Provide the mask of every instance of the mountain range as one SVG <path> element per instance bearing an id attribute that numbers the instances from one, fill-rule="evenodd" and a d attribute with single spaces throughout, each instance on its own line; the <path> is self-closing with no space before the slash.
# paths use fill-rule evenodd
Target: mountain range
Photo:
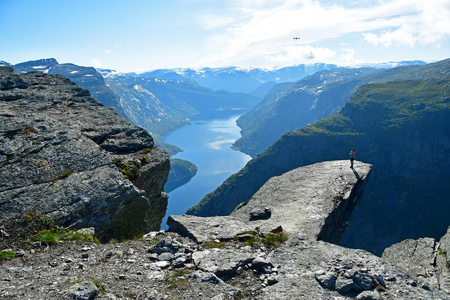
<path id="1" fill-rule="evenodd" d="M 245 202 L 271 177 L 280 175 L 294 168 L 321 161 L 346 158 L 352 148 L 356 148 L 357 158 L 374 165 L 371 183 L 367 186 L 365 200 L 356 211 L 349 229 L 341 244 L 346 246 L 366 249 L 378 254 L 386 247 L 405 238 L 428 236 L 439 238 L 448 226 L 448 201 L 450 170 L 449 161 L 446 157 L 450 149 L 450 130 L 449 91 L 450 59 L 427 65 L 395 68 L 384 72 L 392 77 L 393 81 L 382 83 L 373 83 L 362 85 L 338 113 L 301 129 L 284 134 L 280 139 L 251 161 L 240 171 L 229 178 L 217 189 L 208 195 L 196 206 L 189 209 L 187 213 L 202 216 L 227 215 L 240 203 Z"/>

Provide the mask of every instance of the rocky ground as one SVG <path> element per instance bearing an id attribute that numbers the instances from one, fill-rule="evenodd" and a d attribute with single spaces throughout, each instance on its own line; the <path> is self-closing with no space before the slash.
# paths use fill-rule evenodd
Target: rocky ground
<path id="1" fill-rule="evenodd" d="M 0 299 L 256 299 L 450 299 L 450 294 L 436 285 L 366 251 L 346 248 L 333 244 L 333 235 L 339 236 L 348 221 L 351 205 L 361 200 L 363 190 L 370 173 L 371 165 L 355 162 L 355 170 L 350 169 L 346 160 L 323 163 L 297 169 L 268 181 L 245 206 L 240 206 L 231 216 L 202 218 L 193 216 L 172 216 L 168 231 L 151 232 L 139 239 L 120 243 L 98 244 L 90 240 L 62 241 L 50 245 L 35 240 L 36 236 L 25 227 L 4 226 L 1 230 L 2 254 L 15 252 L 15 257 L 2 259 L 0 271 Z M 298 221 L 291 215 L 283 220 L 280 216 L 288 210 L 296 210 Z M 22 242 L 17 244 L 17 239 L 22 236 Z M 443 251 L 448 251 L 448 246 L 443 246 Z M 448 245 L 444 237 L 442 245 Z"/>

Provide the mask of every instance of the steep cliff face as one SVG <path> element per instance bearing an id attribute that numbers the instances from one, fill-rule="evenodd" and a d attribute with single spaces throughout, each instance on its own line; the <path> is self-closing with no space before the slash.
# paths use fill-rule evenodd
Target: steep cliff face
<path id="1" fill-rule="evenodd" d="M 159 228 L 167 206 L 167 195 L 163 191 L 170 165 L 168 154 L 155 146 L 152 137 L 141 128 L 134 126 L 92 97 L 89 92 L 62 76 L 35 72 L 18 75 L 10 68 L 0 68 L 0 132 L 1 136 L 0 151 L 0 192 L 1 220 L 5 221 L 19 214 L 31 211 L 37 212 L 63 226 L 84 227 L 95 227 L 100 238 L 106 239 L 112 237 L 120 238 L 131 237 L 150 230 Z"/>
<path id="2" fill-rule="evenodd" d="M 188 213 L 204 216 L 229 214 L 239 203 L 247 201 L 270 177 L 278 175 L 297 167 L 326 160 L 347 158 L 350 149 L 356 148 L 357 157 L 374 165 L 373 178 L 366 191 L 366 200 L 356 211 L 348 232 L 341 242 L 343 245 L 366 249 L 381 254 L 382 249 L 405 238 L 425 236 L 440 237 L 448 224 L 448 217 L 445 212 L 449 210 L 447 196 L 450 191 L 448 185 L 450 165 L 446 156 L 450 149 L 449 72 L 449 60 L 435 65 L 434 73 L 440 73 L 442 78 L 430 79 L 423 81 L 396 81 L 384 84 L 374 84 L 363 86 L 352 98 L 340 113 L 297 131 L 286 134 L 264 152 L 250 162 L 239 172 L 228 179 L 215 191 L 204 198 L 199 205 L 190 209 Z"/>

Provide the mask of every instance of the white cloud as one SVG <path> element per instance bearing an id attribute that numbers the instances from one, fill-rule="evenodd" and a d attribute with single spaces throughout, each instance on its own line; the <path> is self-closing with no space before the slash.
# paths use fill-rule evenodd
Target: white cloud
<path id="1" fill-rule="evenodd" d="M 341 50 L 342 54 L 340 56 L 342 62 L 346 65 L 352 66 L 353 65 L 357 65 L 363 63 L 363 61 L 355 58 L 355 50 L 352 48 L 342 48 Z"/>
<path id="2" fill-rule="evenodd" d="M 95 68 L 103 68 L 103 66 L 99 59 L 93 58 L 95 59 L 91 59 L 91 65 Z"/>
<path id="3" fill-rule="evenodd" d="M 285 63 L 292 64 L 301 61 L 324 61 L 335 55 L 335 52 L 328 48 L 320 47 L 313 47 L 309 45 L 303 46 L 289 46 L 284 49 L 283 53 L 272 55 L 267 56 L 267 58 L 278 63 Z"/>
<path id="4" fill-rule="evenodd" d="M 199 65 L 228 65 L 267 59 L 273 61 L 291 63 L 302 63 L 298 60 L 310 61 L 313 57 L 320 60 L 332 57 L 344 46 L 335 40 L 345 35 L 357 33 L 361 37 L 358 43 L 364 42 L 376 45 L 381 44 L 387 46 L 397 45 L 436 44 L 450 35 L 450 0 L 417 0 L 369 1 L 365 7 L 360 3 L 356 6 L 334 5 L 325 5 L 313 0 L 286 0 L 282 1 L 230 0 L 228 4 L 233 5 L 234 9 L 229 9 L 227 14 L 202 16 L 205 30 L 217 29 L 207 38 L 203 49 L 206 54 Z M 340 57 L 345 60 L 357 62 L 346 49 Z M 345 47 L 352 48 L 351 41 L 346 40 Z M 293 41 L 293 37 L 301 37 L 300 41 Z M 211 24 L 217 17 L 217 26 Z"/>
<path id="5" fill-rule="evenodd" d="M 393 28 L 387 28 L 380 33 L 364 33 L 365 40 L 374 45 L 384 45 L 385 47 L 394 46 L 408 46 L 412 47 L 418 44 L 424 45 L 431 44 L 435 44 L 439 45 L 442 41 L 450 35 L 450 1 L 446 0 L 430 0 L 426 1 L 411 1 L 410 4 L 415 13 L 403 16 L 398 24 Z"/>

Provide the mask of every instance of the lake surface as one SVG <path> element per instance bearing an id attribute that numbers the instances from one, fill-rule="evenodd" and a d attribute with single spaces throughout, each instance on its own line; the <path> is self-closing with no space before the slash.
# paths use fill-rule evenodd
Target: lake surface
<path id="1" fill-rule="evenodd" d="M 240 129 L 236 123 L 237 118 L 244 113 L 240 110 L 239 114 L 215 116 L 216 117 L 205 117 L 199 116 L 191 119 L 191 125 L 180 128 L 164 138 L 164 142 L 175 145 L 185 150 L 171 157 L 190 161 L 198 167 L 198 172 L 188 183 L 176 189 L 169 193 L 169 202 L 167 211 L 162 224 L 162 229 L 167 229 L 166 221 L 169 215 L 175 215 L 184 214 L 188 208 L 198 204 L 205 195 L 213 191 L 225 181 L 228 177 L 241 169 L 251 158 L 250 156 L 238 151 L 231 150 L 231 146 L 233 142 L 240 138 Z"/>

